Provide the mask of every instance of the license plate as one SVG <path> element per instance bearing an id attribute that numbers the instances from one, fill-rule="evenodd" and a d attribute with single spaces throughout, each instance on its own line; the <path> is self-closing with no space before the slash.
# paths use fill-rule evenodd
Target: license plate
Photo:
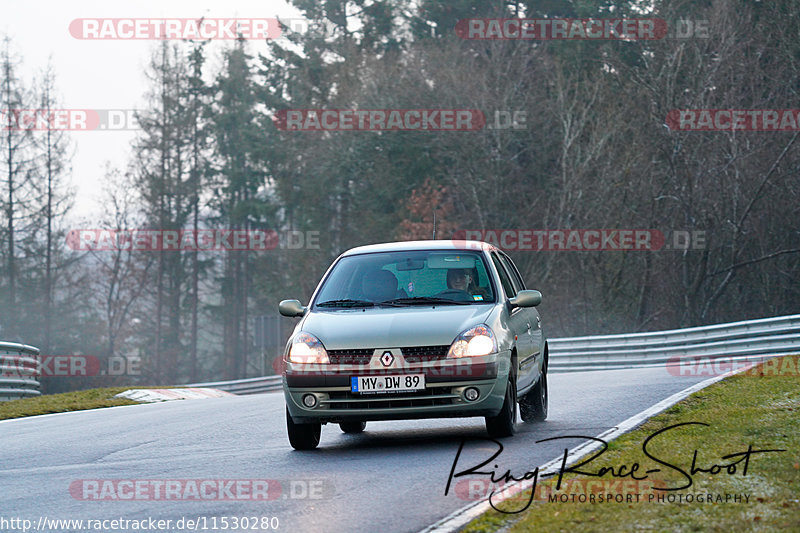
<path id="1" fill-rule="evenodd" d="M 351 392 L 358 393 L 406 392 L 425 389 L 425 374 L 406 374 L 404 375 L 378 376 L 355 376 L 351 377 Z"/>

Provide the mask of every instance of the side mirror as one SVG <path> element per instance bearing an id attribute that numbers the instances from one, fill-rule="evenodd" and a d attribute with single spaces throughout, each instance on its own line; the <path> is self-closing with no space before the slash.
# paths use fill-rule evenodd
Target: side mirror
<path id="1" fill-rule="evenodd" d="M 517 295 L 509 300 L 510 305 L 513 307 L 534 307 L 539 305 L 542 300 L 542 294 L 536 290 L 522 290 L 517 293 Z"/>
<path id="2" fill-rule="evenodd" d="M 289 317 L 299 317 L 304 315 L 307 309 L 302 305 L 300 301 L 293 299 L 289 300 L 284 300 L 279 303 L 279 313 L 284 316 Z"/>

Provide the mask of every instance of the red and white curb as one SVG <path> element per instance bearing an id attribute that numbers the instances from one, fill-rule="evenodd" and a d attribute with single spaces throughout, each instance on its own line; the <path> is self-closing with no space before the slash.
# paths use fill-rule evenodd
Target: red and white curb
<path id="1" fill-rule="evenodd" d="M 151 403 L 174 400 L 206 399 L 213 398 L 231 397 L 236 396 L 231 393 L 217 389 L 209 388 L 182 388 L 180 389 L 132 389 L 116 395 L 114 397 L 124 398 L 143 403 Z"/>

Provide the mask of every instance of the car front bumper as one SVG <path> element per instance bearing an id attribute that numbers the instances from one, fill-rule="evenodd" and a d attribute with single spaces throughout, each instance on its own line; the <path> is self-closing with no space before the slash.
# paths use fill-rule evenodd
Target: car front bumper
<path id="1" fill-rule="evenodd" d="M 284 394 L 289 412 L 296 423 L 389 420 L 456 417 L 493 416 L 498 415 L 503 403 L 508 379 L 510 352 L 501 352 L 483 357 L 455 360 L 445 359 L 405 365 L 400 369 L 384 369 L 366 365 L 319 365 L 314 368 L 288 364 L 283 381 Z M 349 380 L 354 376 L 383 376 L 424 373 L 426 377 L 426 389 L 414 392 L 367 394 L 352 393 Z M 308 393 L 316 397 L 316 405 L 310 409 L 303 404 L 303 399 Z M 466 400 L 465 390 L 475 388 L 480 394 L 475 401 Z"/>

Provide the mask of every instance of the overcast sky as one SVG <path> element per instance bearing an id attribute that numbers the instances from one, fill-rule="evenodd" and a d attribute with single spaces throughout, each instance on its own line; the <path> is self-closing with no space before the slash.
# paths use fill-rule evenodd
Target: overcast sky
<path id="1" fill-rule="evenodd" d="M 299 17 L 298 12 L 282 0 L 68 0 L 30 0 L 22 1 L 0 0 L 0 32 L 12 39 L 12 51 L 22 58 L 21 74 L 27 84 L 45 67 L 50 57 L 55 72 L 58 91 L 65 109 L 133 109 L 143 107 L 147 81 L 143 73 L 151 52 L 159 42 L 154 40 L 82 40 L 71 37 L 69 23 L 78 18 L 214 18 L 231 17 L 244 18 Z M 97 200 L 106 160 L 121 168 L 127 162 L 129 145 L 136 133 L 129 131 L 79 131 L 70 133 L 75 148 L 70 179 L 77 193 L 72 216 L 85 219 L 100 210 Z M 249 42 L 251 53 L 266 50 L 264 42 L 254 40 Z M 218 49 L 209 64 L 217 66 Z"/>

